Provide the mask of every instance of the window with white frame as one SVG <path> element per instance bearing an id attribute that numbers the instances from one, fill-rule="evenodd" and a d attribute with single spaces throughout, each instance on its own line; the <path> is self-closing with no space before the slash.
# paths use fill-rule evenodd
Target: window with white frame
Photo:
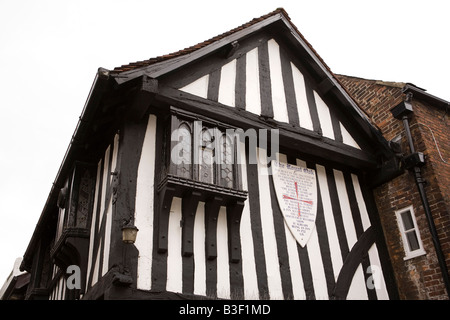
<path id="1" fill-rule="evenodd" d="M 407 207 L 396 211 L 396 215 L 402 237 L 405 254 L 404 260 L 410 259 L 418 256 L 426 254 L 425 250 L 424 250 L 419 231 L 412 206 Z"/>

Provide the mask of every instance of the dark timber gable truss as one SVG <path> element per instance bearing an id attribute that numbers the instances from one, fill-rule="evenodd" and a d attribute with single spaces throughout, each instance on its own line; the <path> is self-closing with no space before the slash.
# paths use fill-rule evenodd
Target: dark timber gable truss
<path id="1" fill-rule="evenodd" d="M 142 99 L 138 98 L 129 111 L 138 117 L 146 112 L 150 101 L 155 105 L 172 105 L 229 123 L 241 128 L 279 128 L 281 132 L 280 141 L 293 149 L 308 149 L 308 152 L 321 158 L 329 159 L 329 151 L 336 153 L 334 159 L 339 163 L 348 164 L 356 167 L 373 168 L 377 163 L 381 166 L 392 157 L 392 153 L 376 128 L 348 94 L 324 62 L 291 22 L 286 12 L 282 9 L 278 9 L 271 13 L 202 43 L 175 53 L 119 67 L 110 72 L 111 76 L 120 87 L 127 83 L 138 81 Z M 283 80 L 285 84 L 287 101 L 288 121 L 277 121 L 274 116 L 270 86 L 270 77 L 267 41 L 275 40 L 280 47 Z M 261 114 L 245 112 L 245 80 L 246 55 L 257 46 L 259 51 L 258 62 L 261 91 Z M 299 125 L 299 118 L 292 92 L 293 83 L 291 66 L 298 68 L 305 78 L 306 93 L 312 124 L 311 131 Z M 236 63 L 235 96 L 234 108 L 227 108 L 225 104 L 218 102 L 218 91 L 222 67 L 234 59 Z M 334 139 L 329 139 L 324 133 L 320 123 L 316 104 L 315 93 L 327 104 L 333 106 L 330 110 Z M 209 79 L 207 92 L 203 98 L 180 89 L 206 75 Z M 350 134 L 363 149 L 350 148 L 342 142 L 343 138 L 342 127 Z"/>

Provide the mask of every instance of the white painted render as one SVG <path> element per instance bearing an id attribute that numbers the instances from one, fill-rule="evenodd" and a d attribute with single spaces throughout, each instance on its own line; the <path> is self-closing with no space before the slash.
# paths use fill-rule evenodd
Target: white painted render
<path id="1" fill-rule="evenodd" d="M 245 99 L 246 103 L 246 110 L 255 114 L 261 115 L 261 109 L 260 86 L 259 77 L 258 54 L 258 48 L 255 48 L 246 54 L 246 95 Z"/>
<path id="2" fill-rule="evenodd" d="M 180 222 L 182 218 L 181 208 L 182 204 L 182 199 L 174 196 L 170 210 L 168 232 L 169 237 L 168 241 L 167 262 L 167 282 L 166 287 L 167 291 L 182 293 L 182 267 L 181 244 L 181 227 Z"/>
<path id="3" fill-rule="evenodd" d="M 324 136 L 334 140 L 334 133 L 331 118 L 330 112 L 328 107 L 317 92 L 315 90 L 313 91 L 317 109 L 319 119 L 323 135 Z"/>
<path id="4" fill-rule="evenodd" d="M 261 218 L 261 222 L 266 263 L 268 287 L 269 287 L 269 294 L 271 299 L 284 299 L 281 284 L 281 278 L 277 251 L 276 236 L 274 226 L 270 190 L 267 163 L 267 153 L 265 149 L 257 148 L 258 166 L 258 176 Z"/>
<path id="5" fill-rule="evenodd" d="M 280 50 L 279 44 L 272 38 L 268 43 L 269 69 L 274 120 L 285 123 L 289 122 L 287 102 L 285 94 L 281 63 Z M 245 109 L 250 112 L 259 115 L 261 114 L 261 91 L 258 58 L 259 52 L 258 48 L 254 48 L 245 54 L 246 62 L 246 80 Z M 300 127 L 309 130 L 313 130 L 313 126 L 310 109 L 307 98 L 305 86 L 305 78 L 301 72 L 294 63 L 290 62 L 292 73 L 296 103 Z M 237 63 L 235 58 L 221 67 L 218 102 L 231 107 L 235 107 L 236 99 L 235 95 L 236 77 L 236 69 Z M 328 138 L 335 140 L 329 107 L 314 89 L 313 94 L 323 135 Z M 207 74 L 179 89 L 206 99 L 208 95 L 209 74 Z M 360 149 L 360 147 L 345 127 L 339 122 L 344 144 Z"/>
<path id="6" fill-rule="evenodd" d="M 293 290 L 293 299 L 298 300 L 302 300 L 306 299 L 306 293 L 305 293 L 303 280 L 301 276 L 301 267 L 297 247 L 297 242 L 295 238 L 289 228 L 285 222 L 284 229 L 286 238 L 286 242 L 289 258 L 289 262 L 291 274 L 291 279 Z M 284 163 L 287 163 L 287 159 L 286 155 L 277 153 L 277 160 Z"/>
<path id="7" fill-rule="evenodd" d="M 253 236 L 251 230 L 250 207 L 248 198 L 245 202 L 241 218 L 240 230 L 241 242 L 243 244 L 241 249 L 242 259 L 242 272 L 246 275 L 243 279 L 244 283 L 244 295 L 245 299 L 255 299 L 259 297 L 255 260 L 253 246 Z M 242 186 L 244 190 L 248 190 L 246 158 L 245 151 L 240 153 L 241 161 L 241 166 Z M 245 146 L 243 142 L 239 142 L 241 150 L 245 150 Z"/>
<path id="8" fill-rule="evenodd" d="M 209 81 L 209 75 L 205 75 L 189 84 L 179 89 L 181 90 L 191 94 L 196 95 L 205 99 L 207 98 L 208 85 Z"/>
<path id="9" fill-rule="evenodd" d="M 135 223 L 139 230 L 135 246 L 139 250 L 137 283 L 140 290 L 151 290 L 152 259 L 153 249 L 154 175 L 156 131 L 156 116 L 150 116 L 147 126 L 138 171 L 136 201 Z M 260 213 L 269 295 L 271 299 L 284 299 L 283 293 L 272 207 L 269 176 L 267 174 L 267 151 L 257 147 L 258 161 L 258 181 L 261 213 Z M 182 202 L 182 198 L 173 198 L 169 219 L 169 237 L 167 260 L 167 278 L 166 287 L 168 291 L 182 292 L 182 274 L 181 237 L 182 228 L 180 224 Z M 244 299 L 257 299 L 259 295 L 256 272 L 255 255 L 250 214 L 249 199 L 244 204 L 240 228 L 242 251 L 242 271 L 244 283 Z M 334 276 L 336 281 L 343 264 L 329 193 L 325 167 L 316 163 L 316 174 L 324 212 L 324 216 Z M 205 205 L 201 201 L 197 208 L 194 225 L 194 294 L 206 295 L 206 261 L 204 244 L 205 238 Z M 226 213 L 225 206 L 219 211 L 217 230 L 217 294 L 219 298 L 233 298 L 230 286 Z M 316 299 L 327 299 L 328 295 L 325 274 L 317 229 L 315 229 L 307 245 L 310 268 Z M 96 262 L 88 261 L 88 275 L 93 267 L 94 271 L 92 282 L 88 286 L 94 285 L 98 280 L 98 271 L 102 269 L 102 274 L 107 270 L 109 249 L 109 226 L 107 222 L 106 234 L 101 236 L 95 228 L 95 214 L 92 223 L 89 257 L 96 256 Z M 289 262 L 293 299 L 307 299 L 302 276 L 302 269 L 297 248 L 297 243 L 287 227 L 283 224 Z M 343 175 L 341 171 L 333 169 L 333 175 L 338 193 L 347 240 L 350 250 L 356 242 L 357 238 Z M 109 178 L 107 165 L 101 173 L 102 163 L 108 161 L 110 152 L 110 147 L 105 151 L 105 157 L 99 161 L 98 165 L 94 207 L 101 206 L 104 212 L 102 220 L 111 216 L 111 209 L 105 207 L 97 201 L 105 199 L 105 184 L 100 195 L 98 179 L 103 175 L 103 183 Z M 363 268 L 359 267 L 353 279 L 348 296 L 349 299 L 367 299 L 367 294 Z M 352 173 L 352 182 L 361 215 L 364 230 L 371 226 L 358 177 Z M 381 267 L 377 249 L 375 244 L 370 250 L 369 255 L 371 264 Z M 377 298 L 388 299 L 386 287 L 383 277 L 380 287 L 376 289 Z M 248 189 L 246 165 L 241 165 L 242 183 L 244 190 Z M 99 237 L 103 243 L 97 252 L 93 252 L 93 240 Z M 103 265 L 100 265 L 99 255 L 104 244 Z M 278 153 L 277 158 L 283 162 L 287 161 L 286 155 Z M 297 159 L 297 166 L 307 166 L 304 161 Z M 240 153 L 241 160 L 245 164 L 245 153 Z M 116 145 L 113 150 L 119 150 Z"/>
<path id="10" fill-rule="evenodd" d="M 294 88 L 299 119 L 300 127 L 313 131 L 313 126 L 311 118 L 310 110 L 308 104 L 306 93 L 305 84 L 305 80 L 303 75 L 297 67 L 291 61 L 291 65 L 293 76 Z"/>
<path id="11" fill-rule="evenodd" d="M 155 156 L 156 130 L 156 121 L 157 119 L 155 115 L 150 115 L 149 118 L 142 148 L 141 156 L 138 169 L 136 192 L 135 215 L 135 225 L 139 230 L 135 245 L 139 252 L 138 263 L 137 289 L 151 290 L 151 278 L 153 243 L 154 195 Z"/>
<path id="12" fill-rule="evenodd" d="M 278 121 L 287 123 L 289 122 L 286 99 L 282 74 L 281 66 L 280 49 L 278 43 L 272 39 L 268 41 L 269 64 L 270 70 L 270 74 L 272 93 L 272 99 L 273 107 L 274 119 Z"/>
<path id="13" fill-rule="evenodd" d="M 316 172 L 318 180 L 320 194 L 321 196 L 324 213 L 324 218 L 326 226 L 331 257 L 335 280 L 337 280 L 340 271 L 343 264 L 342 255 L 341 250 L 339 246 L 339 240 L 332 208 L 327 179 L 325 169 L 325 167 L 320 165 L 316 165 Z"/>
<path id="14" fill-rule="evenodd" d="M 194 225 L 193 253 L 194 257 L 194 294 L 199 295 L 206 295 L 206 267 L 205 260 L 206 262 L 205 249 L 205 202 L 199 202 L 195 216 Z"/>
<path id="15" fill-rule="evenodd" d="M 230 106 L 235 107 L 235 93 L 236 71 L 236 58 L 225 65 L 221 69 L 221 75 L 219 89 L 218 102 Z"/>
<path id="16" fill-rule="evenodd" d="M 341 122 L 340 124 L 341 132 L 342 133 L 343 143 L 361 150 L 360 146 L 358 144 L 351 135 Z"/>
<path id="17" fill-rule="evenodd" d="M 219 212 L 217 220 L 217 286 L 217 294 L 218 298 L 229 299 L 231 298 L 230 293 L 230 283 L 228 243 L 227 219 L 226 216 L 226 207 L 221 206 Z"/>

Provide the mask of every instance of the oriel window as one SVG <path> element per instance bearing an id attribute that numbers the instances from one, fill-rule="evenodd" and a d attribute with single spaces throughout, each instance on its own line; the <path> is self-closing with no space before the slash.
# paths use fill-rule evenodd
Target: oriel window
<path id="1" fill-rule="evenodd" d="M 170 130 L 167 135 L 170 139 L 168 145 L 165 168 L 167 173 L 175 177 L 187 179 L 210 185 L 213 185 L 225 188 L 240 190 L 240 186 L 238 174 L 236 143 L 236 137 L 232 134 L 227 134 L 227 128 L 205 120 L 194 119 L 172 114 L 167 130 Z"/>

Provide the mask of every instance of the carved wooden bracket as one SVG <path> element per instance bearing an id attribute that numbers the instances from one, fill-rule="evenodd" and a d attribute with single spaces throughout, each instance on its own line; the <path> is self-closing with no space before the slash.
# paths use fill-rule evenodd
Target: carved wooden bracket
<path id="1" fill-rule="evenodd" d="M 172 200 L 176 191 L 174 187 L 166 186 L 160 193 L 160 206 L 159 210 L 158 233 L 158 252 L 163 253 L 167 252 L 168 248 L 168 229 L 169 217 Z"/>
<path id="2" fill-rule="evenodd" d="M 240 261 L 241 257 L 240 227 L 241 216 L 244 206 L 244 201 L 237 200 L 227 206 L 227 220 L 228 236 L 229 258 L 230 262 L 236 263 Z"/>
<path id="3" fill-rule="evenodd" d="M 195 214 L 197 209 L 198 203 L 201 197 L 201 193 L 197 191 L 191 191 L 184 196 L 182 200 L 182 222 L 183 220 L 182 229 L 182 255 L 188 257 L 193 255 L 193 246 L 194 226 Z"/>
<path id="4" fill-rule="evenodd" d="M 182 198 L 182 255 L 188 257 L 193 255 L 194 224 L 197 207 L 199 201 L 205 202 L 205 255 L 208 260 L 214 260 L 217 256 L 217 221 L 220 208 L 222 206 L 226 207 L 227 217 L 228 240 L 229 252 L 229 261 L 235 263 L 239 262 L 241 257 L 240 231 L 240 222 L 245 199 L 247 198 L 247 192 L 220 187 L 200 182 L 168 175 L 158 187 L 158 199 L 159 203 L 157 215 L 158 238 L 157 249 L 159 253 L 163 253 L 167 252 L 169 239 L 168 228 L 171 204 L 174 196 Z"/>
<path id="5" fill-rule="evenodd" d="M 215 196 L 207 201 L 205 204 L 205 248 L 206 252 L 205 254 L 207 259 L 210 260 L 217 258 L 217 220 L 221 204 L 223 201 L 222 197 Z"/>

